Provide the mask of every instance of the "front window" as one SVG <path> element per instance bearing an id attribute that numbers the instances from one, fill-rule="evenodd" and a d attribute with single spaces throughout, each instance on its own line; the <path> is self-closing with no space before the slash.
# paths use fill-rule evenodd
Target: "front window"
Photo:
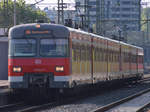
<path id="1" fill-rule="evenodd" d="M 41 39 L 40 42 L 40 55 L 43 56 L 47 56 L 52 57 L 56 56 L 57 57 L 63 57 L 68 56 L 68 40 L 66 39 Z"/>
<path id="2" fill-rule="evenodd" d="M 13 39 L 12 41 L 11 39 L 10 46 L 9 56 L 35 56 L 36 54 L 36 40 L 32 39 Z"/>

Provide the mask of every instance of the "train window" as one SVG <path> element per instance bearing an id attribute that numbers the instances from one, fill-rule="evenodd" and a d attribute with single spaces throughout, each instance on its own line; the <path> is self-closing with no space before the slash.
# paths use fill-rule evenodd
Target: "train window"
<path id="1" fill-rule="evenodd" d="M 108 61 L 111 61 L 111 53 L 108 49 L 108 53 L 107 51 L 108 55 Z"/>
<path id="2" fill-rule="evenodd" d="M 14 39 L 10 41 L 10 46 L 12 50 L 9 52 L 9 56 L 35 56 L 36 54 L 36 40 L 32 39 Z"/>
<path id="3" fill-rule="evenodd" d="M 127 60 L 126 51 L 125 53 L 124 51 L 124 61 L 126 64 Z"/>
<path id="4" fill-rule="evenodd" d="M 102 47 L 101 52 L 101 60 L 104 61 L 104 51 Z"/>
<path id="5" fill-rule="evenodd" d="M 99 61 L 102 61 L 102 52 L 100 47 L 99 50 Z"/>
<path id="6" fill-rule="evenodd" d="M 100 47 L 99 50 L 99 61 L 102 61 L 102 51 Z"/>
<path id="7" fill-rule="evenodd" d="M 76 51 L 77 50 L 73 49 L 73 53 L 74 51 L 73 56 L 73 60 L 76 61 Z"/>
<path id="8" fill-rule="evenodd" d="M 116 50 L 116 58 L 115 59 L 117 63 L 118 61 L 118 52 Z"/>
<path id="9" fill-rule="evenodd" d="M 80 62 L 81 60 L 81 48 L 80 44 L 78 44 L 77 49 L 77 61 Z"/>
<path id="10" fill-rule="evenodd" d="M 113 51 L 111 51 L 111 60 L 113 63 Z"/>
<path id="11" fill-rule="evenodd" d="M 104 50 L 105 54 L 104 52 L 105 56 L 103 57 L 105 58 L 105 62 L 107 62 L 108 57 L 108 53 L 109 51 Z"/>
<path id="12" fill-rule="evenodd" d="M 117 62 L 117 52 L 115 50 L 115 54 L 114 61 Z"/>
<path id="13" fill-rule="evenodd" d="M 113 62 L 115 62 L 115 57 L 116 53 L 117 52 L 113 51 Z"/>
<path id="14" fill-rule="evenodd" d="M 126 62 L 126 53 L 124 51 L 123 56 L 123 61 Z"/>
<path id="15" fill-rule="evenodd" d="M 85 61 L 87 61 L 87 46 L 85 46 Z"/>
<path id="16" fill-rule="evenodd" d="M 74 61 L 77 61 L 78 60 L 78 56 L 77 45 L 75 44 L 73 44 L 74 57 Z"/>
<path id="17" fill-rule="evenodd" d="M 109 55 L 109 60 L 111 63 L 112 59 L 112 51 L 110 50 L 108 50 L 108 55 L 109 53 L 108 57 Z"/>
<path id="18" fill-rule="evenodd" d="M 114 51 L 112 51 L 112 62 L 114 62 Z"/>
<path id="19" fill-rule="evenodd" d="M 118 52 L 116 52 L 116 60 L 115 58 L 116 62 L 118 62 L 119 58 L 118 56 Z"/>
<path id="20" fill-rule="evenodd" d="M 143 56 L 141 56 L 141 63 L 143 63 Z"/>
<path id="21" fill-rule="evenodd" d="M 40 55 L 45 56 L 55 57 L 53 56 L 57 57 L 63 57 L 68 56 L 68 40 L 66 39 L 41 39 L 40 42 Z"/>
<path id="22" fill-rule="evenodd" d="M 94 57 L 95 61 L 97 61 L 97 52 L 95 47 L 94 51 L 94 55 L 95 59 Z"/>
<path id="23" fill-rule="evenodd" d="M 98 61 L 101 61 L 101 49 L 99 47 L 98 52 Z"/>
<path id="24" fill-rule="evenodd" d="M 89 62 L 91 59 L 91 49 L 88 45 L 87 48 L 87 58 Z"/>
<path id="25" fill-rule="evenodd" d="M 81 60 L 84 61 L 86 60 L 86 54 L 85 47 L 83 46 L 81 46 Z"/>
<path id="26" fill-rule="evenodd" d="M 117 62 L 119 62 L 120 50 L 118 50 L 117 53 Z"/>
<path id="27" fill-rule="evenodd" d="M 99 59 L 99 55 L 98 57 L 99 53 L 98 48 L 95 48 L 95 60 L 98 61 Z"/>

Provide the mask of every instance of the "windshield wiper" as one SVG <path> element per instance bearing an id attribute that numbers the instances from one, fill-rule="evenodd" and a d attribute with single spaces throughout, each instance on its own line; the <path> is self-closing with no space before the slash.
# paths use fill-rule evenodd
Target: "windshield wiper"
<path id="1" fill-rule="evenodd" d="M 26 42 L 31 46 L 32 46 L 32 44 L 29 40 L 25 38 Z"/>

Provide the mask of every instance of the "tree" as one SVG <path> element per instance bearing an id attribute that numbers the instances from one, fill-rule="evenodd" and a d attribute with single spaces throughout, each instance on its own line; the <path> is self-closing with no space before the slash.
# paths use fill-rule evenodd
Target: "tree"
<path id="1" fill-rule="evenodd" d="M 147 16 L 149 17 L 148 19 L 150 19 L 150 12 L 150 8 L 143 8 L 142 11 L 141 16 L 141 20 L 147 20 Z M 150 21 L 145 22 L 147 21 L 141 21 L 141 30 L 146 32 L 147 30 L 147 23 L 149 28 L 150 28 Z"/>
<path id="2" fill-rule="evenodd" d="M 36 9 L 35 7 L 33 8 L 26 4 L 25 0 L 17 0 L 16 5 L 16 12 L 17 24 L 28 23 L 32 23 L 37 21 L 35 20 L 42 19 L 46 22 L 49 22 L 50 21 L 47 17 L 45 12 L 41 11 L 40 9 Z M 4 0 L 2 0 L 0 3 L 0 27 L 8 27 L 8 28 L 12 26 L 13 26 L 13 18 L 14 2 L 12 0 L 8 0 L 8 4 L 6 1 L 4 4 Z"/>

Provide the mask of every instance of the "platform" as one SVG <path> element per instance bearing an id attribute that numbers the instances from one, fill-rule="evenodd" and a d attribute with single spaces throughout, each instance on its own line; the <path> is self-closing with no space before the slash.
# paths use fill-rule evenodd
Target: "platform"
<path id="1" fill-rule="evenodd" d="M 150 77 L 150 74 L 144 74 L 144 78 L 146 78 Z"/>
<path id="2" fill-rule="evenodd" d="M 3 88 L 8 88 L 8 80 L 0 80 L 0 89 Z"/>

